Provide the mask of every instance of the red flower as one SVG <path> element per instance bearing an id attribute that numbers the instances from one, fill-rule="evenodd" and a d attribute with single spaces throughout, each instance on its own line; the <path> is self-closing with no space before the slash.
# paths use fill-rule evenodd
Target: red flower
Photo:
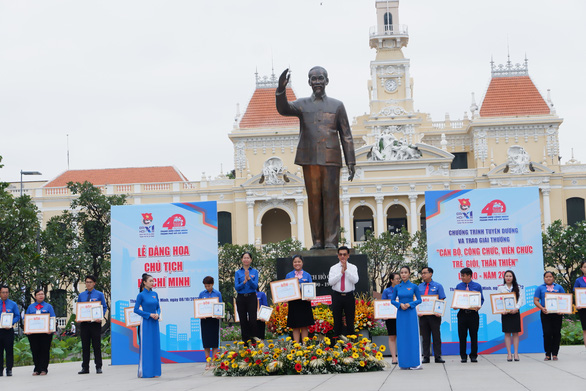
<path id="1" fill-rule="evenodd" d="M 262 361 L 259 359 L 257 359 L 255 363 L 256 365 L 260 365 Z"/>
<path id="2" fill-rule="evenodd" d="M 314 360 L 318 358 L 316 356 L 312 356 L 311 359 L 312 360 Z"/>
<path id="3" fill-rule="evenodd" d="M 295 367 L 294 367 L 297 372 L 300 372 L 302 370 L 302 366 L 301 363 L 297 362 L 295 365 Z"/>
<path id="4" fill-rule="evenodd" d="M 250 360 L 248 357 L 245 357 L 244 360 L 247 364 Z"/>
<path id="5" fill-rule="evenodd" d="M 334 358 L 333 360 L 334 364 L 337 364 L 338 362 L 338 360 Z"/>

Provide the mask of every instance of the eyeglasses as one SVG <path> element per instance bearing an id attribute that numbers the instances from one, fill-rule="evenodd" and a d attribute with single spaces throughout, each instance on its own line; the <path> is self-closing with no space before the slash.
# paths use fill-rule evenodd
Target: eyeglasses
<path id="1" fill-rule="evenodd" d="M 317 81 L 322 82 L 326 80 L 326 77 L 322 75 L 318 76 L 312 76 L 308 79 L 312 82 L 316 82 Z"/>

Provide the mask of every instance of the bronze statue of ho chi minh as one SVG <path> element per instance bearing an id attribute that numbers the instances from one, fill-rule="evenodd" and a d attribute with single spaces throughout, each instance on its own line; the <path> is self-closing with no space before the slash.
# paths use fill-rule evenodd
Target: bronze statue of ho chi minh
<path id="1" fill-rule="evenodd" d="M 339 190 L 340 186 L 340 169 L 342 165 L 341 143 L 349 173 L 348 181 L 352 181 L 355 173 L 355 154 L 353 140 L 346 112 L 343 103 L 326 95 L 325 88 L 329 82 L 327 72 L 324 68 L 316 66 L 309 71 L 309 84 L 314 92 L 310 97 L 297 99 L 291 102 L 287 102 L 286 89 L 290 75 L 287 68 L 280 76 L 276 93 L 276 106 L 279 113 L 284 116 L 297 116 L 300 122 L 300 136 L 295 160 L 295 164 L 302 166 L 308 200 L 309 217 L 313 243 L 312 249 L 337 248 L 339 240 L 340 222 Z"/>

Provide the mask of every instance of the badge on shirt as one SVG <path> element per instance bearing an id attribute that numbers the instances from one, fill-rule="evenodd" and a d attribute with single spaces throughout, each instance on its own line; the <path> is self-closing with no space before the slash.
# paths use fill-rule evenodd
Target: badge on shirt
<path id="1" fill-rule="evenodd" d="M 41 310 L 37 310 L 36 313 L 37 314 L 41 314 Z"/>

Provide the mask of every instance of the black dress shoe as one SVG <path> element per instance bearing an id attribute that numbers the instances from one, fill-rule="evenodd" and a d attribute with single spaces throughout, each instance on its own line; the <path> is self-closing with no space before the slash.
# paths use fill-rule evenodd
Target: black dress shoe
<path id="1" fill-rule="evenodd" d="M 79 374 L 88 374 L 90 373 L 88 369 L 82 369 L 82 370 L 77 373 Z"/>
<path id="2" fill-rule="evenodd" d="M 461 361 L 461 363 L 466 363 L 467 361 L 467 359 L 466 358 L 462 358 Z"/>
<path id="3" fill-rule="evenodd" d="M 445 359 L 444 361 L 441 357 L 437 357 L 436 359 L 435 357 L 435 363 L 445 363 Z"/>
<path id="4" fill-rule="evenodd" d="M 428 358 L 423 358 L 422 363 L 425 364 L 430 363 L 430 359 Z"/>
<path id="5" fill-rule="evenodd" d="M 102 374 L 102 368 L 96 368 L 96 373 L 98 374 Z"/>
<path id="6" fill-rule="evenodd" d="M 6 375 L 8 376 L 12 376 L 12 370 L 7 369 L 6 371 Z"/>
<path id="7" fill-rule="evenodd" d="M 478 363 L 477 358 L 471 358 L 471 362 L 473 363 L 477 363 L 477 361 Z"/>

